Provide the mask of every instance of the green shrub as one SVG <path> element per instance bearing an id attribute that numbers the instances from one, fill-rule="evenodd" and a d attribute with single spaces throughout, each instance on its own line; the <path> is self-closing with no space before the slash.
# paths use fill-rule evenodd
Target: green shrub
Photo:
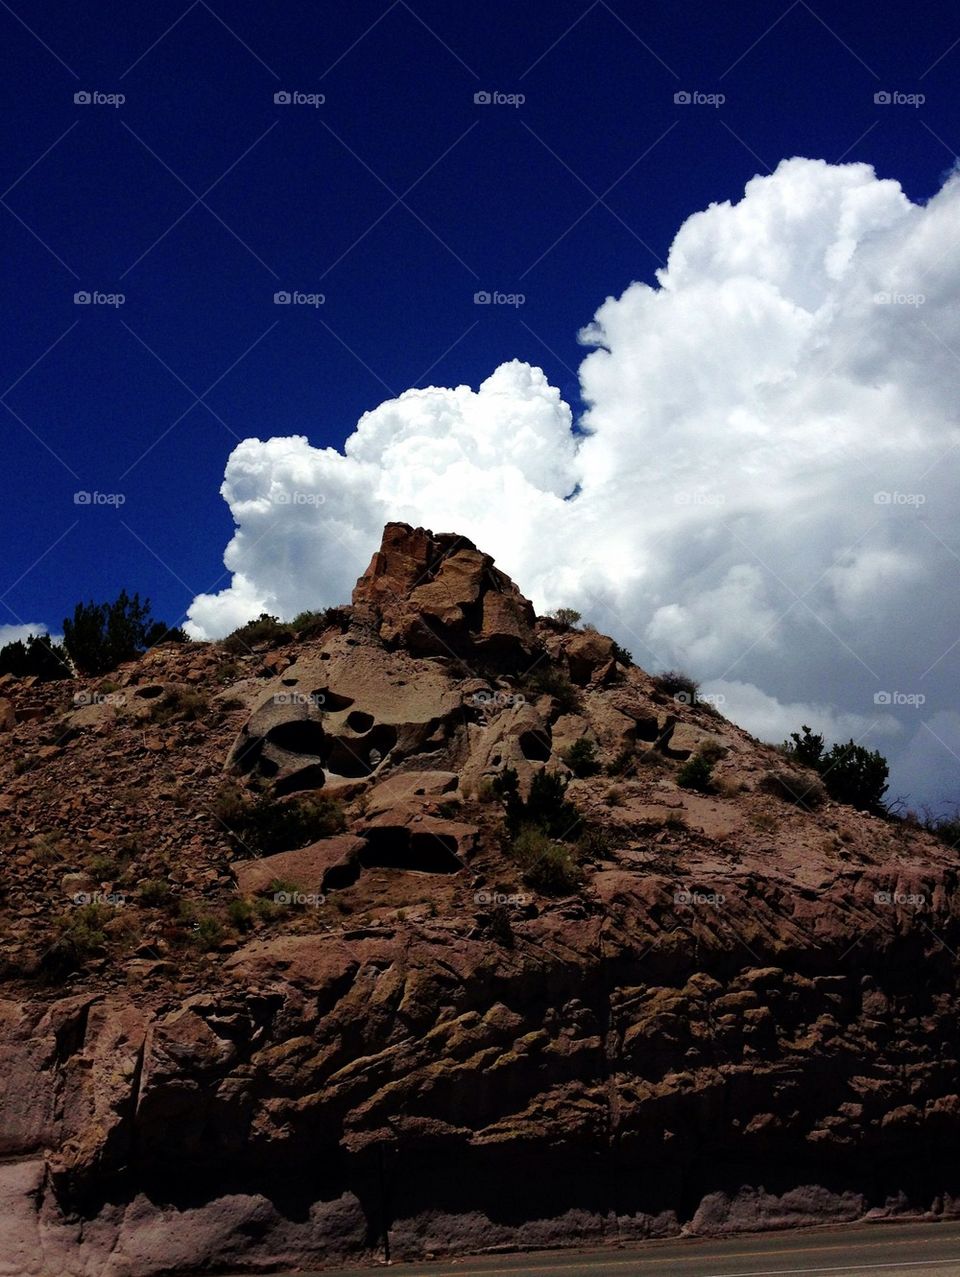
<path id="1" fill-rule="evenodd" d="M 321 610 L 309 610 L 299 613 L 290 624 L 290 628 L 294 630 L 298 638 L 303 639 L 317 636 L 329 628 L 336 627 L 342 630 L 348 618 L 347 612 L 342 607 L 329 607 Z"/>
<path id="2" fill-rule="evenodd" d="M 886 760 L 878 751 L 870 751 L 851 740 L 845 744 L 835 744 L 823 757 L 820 770 L 822 779 L 829 793 L 835 800 L 869 811 L 877 812 L 882 810 L 882 799 L 887 789 L 888 765 Z"/>
<path id="3" fill-rule="evenodd" d="M 822 735 L 813 733 L 808 725 L 803 725 L 801 729 L 802 735 L 796 732 L 792 733 L 789 741 L 784 742 L 781 750 L 801 765 L 819 770 L 821 766 L 824 750 L 824 739 Z"/>
<path id="4" fill-rule="evenodd" d="M 248 800 L 236 786 L 226 786 L 212 809 L 217 818 L 226 828 L 235 846 L 250 855 L 261 856 L 302 847 L 316 840 L 342 831 L 345 827 L 345 816 L 341 805 L 333 799 L 295 797 L 282 801 L 263 795 Z"/>
<path id="5" fill-rule="evenodd" d="M 507 829 L 514 836 L 526 825 L 540 830 L 550 837 L 573 841 L 579 836 L 582 822 L 576 807 L 565 798 L 566 782 L 556 773 L 541 770 L 533 776 L 527 801 L 520 797 L 517 773 L 513 768 L 506 768 L 494 781 L 495 792 L 505 801 Z"/>
<path id="6" fill-rule="evenodd" d="M 612 761 L 606 766 L 606 774 L 611 777 L 624 776 L 631 774 L 638 758 L 635 749 L 630 746 L 625 746 L 618 753 Z"/>
<path id="7" fill-rule="evenodd" d="M 769 771 L 760 779 L 759 788 L 765 792 L 772 794 L 787 802 L 812 810 L 822 805 L 827 796 L 825 787 L 819 776 L 810 771 L 802 772 L 782 768 Z"/>
<path id="8" fill-rule="evenodd" d="M 147 879 L 140 883 L 138 889 L 138 896 L 140 904 L 145 907 L 165 908 L 171 903 L 172 895 L 172 889 L 166 881 L 159 879 Z"/>
<path id="9" fill-rule="evenodd" d="M 825 752 L 823 736 L 812 732 L 808 725 L 803 725 L 800 733 L 792 733 L 790 739 L 781 747 L 784 753 L 798 763 L 818 771 L 829 795 L 837 801 L 873 812 L 883 812 L 883 796 L 887 789 L 888 765 L 886 759 L 877 751 L 870 751 L 851 740 L 844 744 L 836 743 Z"/>
<path id="10" fill-rule="evenodd" d="M 618 643 L 614 641 L 613 648 L 614 659 L 620 664 L 628 667 L 633 665 L 632 653 L 623 647 Z"/>
<path id="11" fill-rule="evenodd" d="M 73 673 L 65 647 L 52 641 L 47 635 L 30 634 L 25 641 L 18 640 L 0 648 L 0 675 L 11 674 L 17 677 L 35 677 L 42 682 L 73 678 Z"/>
<path id="12" fill-rule="evenodd" d="M 241 655 L 249 653 L 257 645 L 268 644 L 275 647 L 294 638 L 292 628 L 281 623 L 277 617 L 264 613 L 258 617 L 239 627 L 223 640 L 223 648 L 232 655 Z"/>
<path id="13" fill-rule="evenodd" d="M 150 716 L 152 722 L 162 724 L 173 721 L 195 721 L 204 715 L 209 709 L 209 699 L 204 693 L 188 688 L 172 687 L 161 697 L 152 702 Z"/>
<path id="14" fill-rule="evenodd" d="M 78 669 L 85 674 L 95 676 L 110 672 L 121 663 L 135 659 L 148 648 L 164 641 L 186 642 L 188 638 L 182 629 L 168 627 L 162 621 L 152 621 L 150 600 L 140 601 L 138 593 L 130 597 L 123 589 L 113 603 L 77 603 L 72 618 L 64 618 L 64 646 Z"/>
<path id="15" fill-rule="evenodd" d="M 577 778 L 586 778 L 597 774 L 601 769 L 595 744 L 586 737 L 581 737 L 560 754 L 563 760 Z"/>
<path id="16" fill-rule="evenodd" d="M 194 922 L 191 937 L 192 944 L 201 951 L 208 951 L 217 947 L 226 937 L 225 929 L 222 923 L 210 913 L 203 913 L 197 917 Z"/>
<path id="17" fill-rule="evenodd" d="M 544 891 L 554 893 L 565 893 L 574 890 L 580 882 L 580 870 L 569 847 L 552 840 L 538 827 L 527 825 L 520 829 L 510 845 L 510 853 L 520 868 L 525 883 Z"/>
<path id="18" fill-rule="evenodd" d="M 681 671 L 675 670 L 666 670 L 655 676 L 653 681 L 656 687 L 662 692 L 673 697 L 682 703 L 690 705 L 696 705 L 699 688 L 698 682 Z"/>
<path id="19" fill-rule="evenodd" d="M 703 793 L 709 792 L 712 785 L 712 763 L 700 753 L 696 753 L 686 762 L 681 766 L 677 773 L 677 783 L 684 788 Z"/>
<path id="20" fill-rule="evenodd" d="M 62 977 L 82 967 L 92 958 L 98 956 L 104 951 L 107 941 L 104 925 L 114 914 L 114 909 L 97 901 L 77 908 L 57 919 L 55 925 L 59 934 L 41 960 L 41 969 L 48 978 Z"/>
<path id="21" fill-rule="evenodd" d="M 575 713 L 580 707 L 581 702 L 579 692 L 567 675 L 555 667 L 541 663 L 523 678 L 524 689 L 534 696 L 549 695 L 554 699 L 562 713 Z"/>
<path id="22" fill-rule="evenodd" d="M 576 626 L 581 621 L 581 613 L 575 609 L 567 607 L 560 607 L 548 614 L 550 618 L 569 628 Z"/>

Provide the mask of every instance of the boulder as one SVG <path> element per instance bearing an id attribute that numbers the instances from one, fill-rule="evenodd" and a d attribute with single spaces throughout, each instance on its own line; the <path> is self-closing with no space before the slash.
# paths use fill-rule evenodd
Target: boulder
<path id="1" fill-rule="evenodd" d="M 261 893 L 274 881 L 293 884 L 307 893 L 322 893 L 332 885 L 345 885 L 359 875 L 358 857 L 364 846 L 363 838 L 347 834 L 322 839 L 303 848 L 235 863 L 232 867 L 239 891 L 247 896 Z"/>
<path id="2" fill-rule="evenodd" d="M 491 557 L 478 551 L 468 539 L 393 522 L 385 527 L 381 545 L 353 592 L 353 606 L 370 616 L 384 642 L 421 654 L 481 655 L 502 668 L 514 668 L 534 651 L 534 608 L 507 576 L 495 568 Z"/>

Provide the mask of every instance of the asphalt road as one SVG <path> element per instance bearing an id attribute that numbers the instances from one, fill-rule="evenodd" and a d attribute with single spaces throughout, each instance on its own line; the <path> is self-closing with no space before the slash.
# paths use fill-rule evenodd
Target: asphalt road
<path id="1" fill-rule="evenodd" d="M 846 1228 L 826 1228 L 723 1239 L 694 1239 L 649 1243 L 636 1247 L 582 1251 L 544 1252 L 390 1265 L 391 1277 L 535 1277 L 807 1277 L 960 1277 L 960 1223 L 936 1224 L 868 1225 Z M 323 1277 L 370 1277 L 371 1267 L 325 1271 Z"/>

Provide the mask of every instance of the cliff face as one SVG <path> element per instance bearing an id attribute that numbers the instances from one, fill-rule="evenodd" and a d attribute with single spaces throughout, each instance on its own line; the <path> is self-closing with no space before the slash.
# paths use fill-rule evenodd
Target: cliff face
<path id="1" fill-rule="evenodd" d="M 457 1252 L 857 1219 L 871 1213 L 957 1214 L 958 1093 L 957 854 L 920 831 L 829 802 L 811 777 L 710 710 L 671 696 L 603 636 L 541 619 L 491 560 L 462 539 L 391 524 L 349 608 L 320 621 L 309 639 L 284 638 L 237 657 L 215 644 L 159 647 L 106 682 L 0 687 L 11 708 L 0 714 L 0 841 L 4 858 L 2 1047 L 0 1272 L 136 1276 L 219 1265 L 235 1269 Z M 559 847 L 568 876 L 552 879 L 512 852 L 493 780 L 512 767 L 521 800 L 544 769 L 571 776 L 562 754 L 585 737 L 603 770 L 568 782 L 579 825 Z M 318 836 L 286 831 L 267 843 L 248 818 L 253 795 L 288 806 L 335 797 L 346 815 Z M 703 749 L 715 761 L 708 793 L 678 786 L 678 767 Z"/>

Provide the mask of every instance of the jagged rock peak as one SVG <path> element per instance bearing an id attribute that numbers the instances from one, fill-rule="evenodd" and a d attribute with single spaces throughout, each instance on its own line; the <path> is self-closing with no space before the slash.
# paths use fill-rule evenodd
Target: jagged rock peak
<path id="1" fill-rule="evenodd" d="M 451 533 L 438 533 L 393 521 L 385 526 L 381 544 L 352 593 L 353 608 L 370 617 L 385 643 L 422 654 L 472 654 L 507 664 L 527 658 L 533 650 L 535 617 L 533 606 L 507 575 L 495 567 L 493 557 L 482 552 L 466 537 Z"/>

